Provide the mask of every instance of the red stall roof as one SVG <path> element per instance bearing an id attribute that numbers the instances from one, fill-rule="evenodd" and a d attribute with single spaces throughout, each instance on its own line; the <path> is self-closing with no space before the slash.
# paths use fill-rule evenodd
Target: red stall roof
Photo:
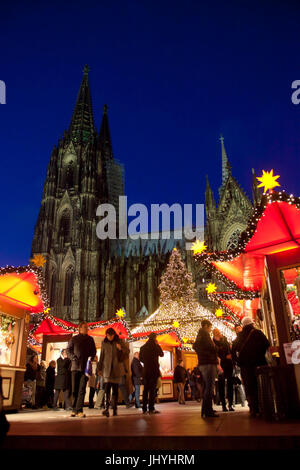
<path id="1" fill-rule="evenodd" d="M 41 313 L 47 306 L 47 298 L 42 280 L 41 272 L 38 269 L 31 266 L 17 267 L 12 267 L 0 268 L 0 305 L 5 308 L 5 305 L 25 310 L 31 313 Z"/>
<path id="2" fill-rule="evenodd" d="M 287 202 L 279 200 L 273 200 L 271 195 L 270 199 L 257 223 L 256 229 L 253 235 L 246 244 L 244 250 L 231 260 L 218 261 L 218 256 L 213 257 L 216 254 L 208 254 L 207 259 L 212 265 L 228 279 L 233 282 L 240 288 L 244 290 L 251 290 L 260 291 L 264 275 L 264 256 L 267 255 L 300 247 L 300 211 L 296 205 L 291 202 Z M 219 254 L 226 258 L 227 251 Z"/>
<path id="3" fill-rule="evenodd" d="M 157 335 L 157 339 L 159 344 L 172 347 L 181 346 L 181 341 L 176 331 L 162 330 L 157 330 L 159 331 L 154 331 Z M 148 332 L 143 332 L 135 333 L 131 336 L 134 338 L 138 341 L 139 340 L 148 340 L 149 336 L 151 333 L 151 331 L 146 331 Z"/>
<path id="4" fill-rule="evenodd" d="M 38 341 L 42 341 L 42 335 L 64 335 L 68 333 L 72 334 L 78 331 L 78 325 L 55 317 L 51 315 L 47 315 L 41 322 L 35 331 L 33 331 L 32 335 L 37 338 Z M 112 319 L 113 320 L 94 322 L 88 323 L 89 329 L 89 335 L 94 336 L 104 337 L 108 328 L 113 328 L 120 337 L 124 339 L 128 338 L 130 335 L 130 333 L 126 323 L 124 320 Z M 34 329 L 33 325 L 30 326 Z"/>
<path id="5" fill-rule="evenodd" d="M 236 315 L 241 319 L 245 316 L 250 316 L 251 318 L 255 318 L 256 312 L 259 307 L 259 298 L 256 298 L 252 300 L 248 299 L 220 299 L 220 302 L 234 314 Z"/>

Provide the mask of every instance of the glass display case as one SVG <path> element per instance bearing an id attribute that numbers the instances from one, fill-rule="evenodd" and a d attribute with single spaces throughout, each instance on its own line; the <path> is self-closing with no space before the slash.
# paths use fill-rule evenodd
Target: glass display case
<path id="1" fill-rule="evenodd" d="M 2 383 L 4 402 L 4 408 L 7 410 L 18 410 L 20 406 L 23 379 L 25 368 L 26 347 L 27 329 L 29 321 L 29 314 L 24 312 L 8 313 L 0 310 L 0 371 L 2 378 Z"/>

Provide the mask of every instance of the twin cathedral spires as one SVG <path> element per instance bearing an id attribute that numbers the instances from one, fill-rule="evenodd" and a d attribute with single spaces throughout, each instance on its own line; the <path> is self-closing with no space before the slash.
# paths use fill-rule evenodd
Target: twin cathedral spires
<path id="1" fill-rule="evenodd" d="M 174 240 L 163 244 L 161 240 L 140 243 L 128 240 L 119 252 L 109 240 L 99 240 L 96 235 L 96 208 L 103 203 L 114 204 L 118 216 L 119 196 L 124 194 L 124 167 L 114 158 L 108 118 L 108 108 L 105 104 L 99 133 L 95 128 L 88 74 L 89 70 L 86 65 L 69 127 L 52 151 L 45 180 L 40 210 L 34 231 L 31 255 L 42 254 L 47 261 L 43 268 L 49 296 L 52 314 L 71 321 L 107 319 L 113 317 L 118 308 L 125 307 L 128 322 L 154 312 L 159 304 L 158 286 L 172 249 Z M 246 226 L 253 207 L 250 200 L 232 175 L 223 140 L 221 136 L 222 172 L 222 184 L 219 192 L 220 198 L 217 207 L 208 179 L 205 194 L 206 216 L 205 238 L 211 249 L 225 249 L 234 245 L 239 234 Z M 182 250 L 188 267 L 192 270 L 191 254 Z M 206 290 L 200 285 L 203 280 L 194 275 L 199 293 Z M 254 196 L 259 197 L 257 191 L 254 187 Z"/>

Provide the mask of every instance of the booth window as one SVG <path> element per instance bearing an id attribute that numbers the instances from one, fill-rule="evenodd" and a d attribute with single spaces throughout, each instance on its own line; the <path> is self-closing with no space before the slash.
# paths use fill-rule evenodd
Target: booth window
<path id="1" fill-rule="evenodd" d="M 285 309 L 286 314 L 289 326 L 291 340 L 295 340 L 300 338 L 300 265 L 292 268 L 282 269 L 280 272 L 281 283 L 284 301 Z"/>
<path id="2" fill-rule="evenodd" d="M 74 283 L 74 279 L 75 275 L 74 268 L 73 266 L 69 266 L 66 271 L 65 276 L 65 280 L 64 299 L 64 306 L 71 306 L 73 289 Z"/>

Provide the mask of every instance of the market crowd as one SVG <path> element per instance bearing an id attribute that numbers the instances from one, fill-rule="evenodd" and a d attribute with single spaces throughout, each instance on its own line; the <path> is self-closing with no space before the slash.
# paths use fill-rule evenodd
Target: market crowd
<path id="1" fill-rule="evenodd" d="M 155 333 L 151 333 L 147 342 L 134 355 L 130 366 L 131 370 L 132 391 L 129 395 L 127 379 L 128 371 L 126 367 L 129 356 L 129 345 L 117 333 L 113 328 L 108 328 L 101 346 L 100 358 L 97 357 L 94 339 L 88 335 L 88 324 L 82 321 L 79 326 L 79 334 L 71 338 L 66 349 L 62 350 L 56 361 L 51 360 L 47 368 L 44 361 L 38 362 L 37 355 L 31 357 L 26 366 L 23 390 L 23 404 L 28 407 L 58 410 L 62 409 L 71 410 L 71 417 L 86 417 L 83 409 L 87 385 L 89 389 L 89 408 L 101 409 L 104 416 L 109 417 L 112 409 L 113 416 L 117 415 L 118 396 L 120 390 L 126 407 L 141 408 L 143 413 L 156 414 L 155 404 L 161 378 L 159 360 L 164 354 L 157 340 Z M 218 329 L 213 329 L 210 320 L 203 320 L 193 347 L 198 356 L 198 365 L 192 369 L 186 369 L 180 357 L 174 370 L 173 381 L 177 392 L 179 405 L 184 405 L 188 397 L 202 404 L 201 413 L 202 418 L 219 417 L 213 407 L 213 403 L 221 403 L 223 412 L 234 411 L 234 405 L 239 401 L 243 407 L 247 399 L 251 417 L 259 416 L 258 386 L 256 372 L 256 368 L 267 364 L 266 359 L 269 343 L 265 335 L 255 327 L 252 319 L 246 316 L 242 321 L 242 325 L 236 327 L 236 338 L 231 345 Z M 143 385 L 142 403 L 140 399 L 141 385 Z"/>

